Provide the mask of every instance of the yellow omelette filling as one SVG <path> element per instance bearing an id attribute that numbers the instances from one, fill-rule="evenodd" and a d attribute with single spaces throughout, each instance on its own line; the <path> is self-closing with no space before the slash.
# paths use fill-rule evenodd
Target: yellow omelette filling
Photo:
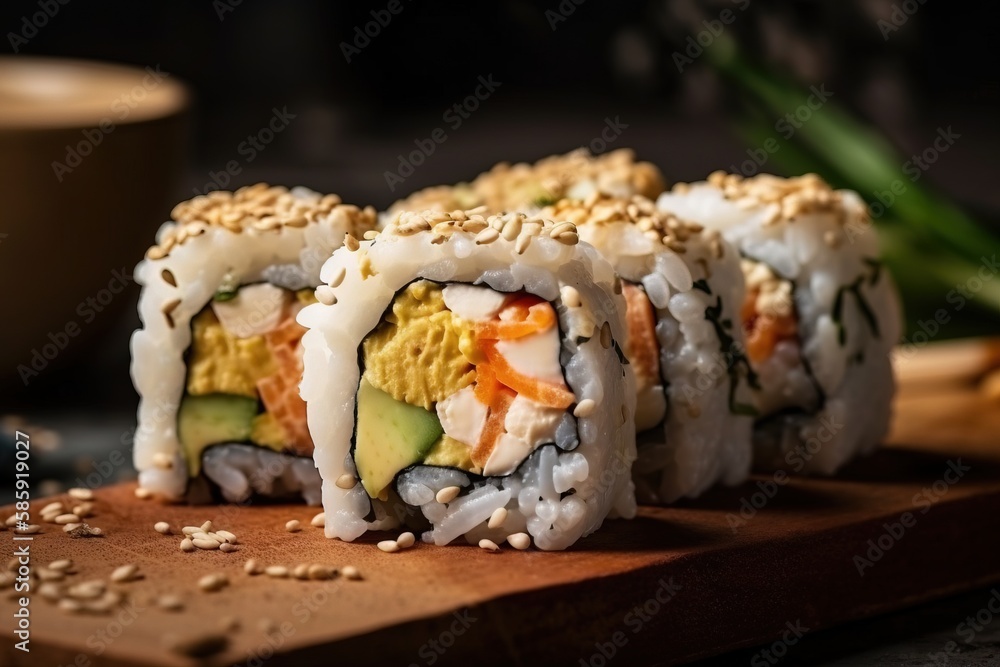
<path id="1" fill-rule="evenodd" d="M 386 393 L 396 400 L 432 411 L 436 403 L 472 384 L 476 379 L 473 328 L 446 308 L 440 287 L 425 281 L 410 284 L 396 299 L 380 327 L 366 338 L 363 344 L 364 377 L 373 387 Z"/>

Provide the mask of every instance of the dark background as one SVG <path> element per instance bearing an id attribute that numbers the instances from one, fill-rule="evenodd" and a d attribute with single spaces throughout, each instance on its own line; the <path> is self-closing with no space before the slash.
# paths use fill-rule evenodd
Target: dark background
<path id="1" fill-rule="evenodd" d="M 995 3 L 900 0 L 797 1 L 505 0 L 498 2 L 398 0 L 403 9 L 347 62 L 343 49 L 387 2 L 185 0 L 140 2 L 68 0 L 17 55 L 84 58 L 160 68 L 188 84 L 194 96 L 186 169 L 172 201 L 190 198 L 235 159 L 241 168 L 226 189 L 261 181 L 338 193 L 347 201 L 382 208 L 418 187 L 469 179 L 501 160 L 528 160 L 590 144 L 612 118 L 627 126 L 609 148 L 629 147 L 660 166 L 669 181 L 702 179 L 713 170 L 740 164 L 757 145 L 738 130 L 752 113 L 737 89 L 701 56 L 679 73 L 673 58 L 727 8 L 737 16 L 725 29 L 749 58 L 802 87 L 824 84 L 838 105 L 879 131 L 905 158 L 931 144 L 941 127 L 951 127 L 962 136 L 920 180 L 965 207 L 983 226 L 997 229 L 1000 218 L 997 153 L 1000 143 L 1000 89 Z M 136 398 L 128 375 L 128 338 L 137 325 L 134 285 L 119 312 L 99 319 L 101 335 L 75 344 L 26 388 L 12 368 L 0 369 L 0 432 L 18 423 L 22 414 L 33 423 L 33 443 L 46 454 L 33 462 L 39 475 L 72 483 L 97 470 L 117 452 L 129 459 Z M 449 137 L 393 192 L 383 175 L 440 126 Z M 939 606 L 873 625 L 866 645 L 909 636 L 915 622 L 926 632 L 928 615 L 950 618 Z M 817 664 L 850 650 L 840 664 L 855 664 L 854 627 L 814 641 L 799 657 Z M 491 74 L 500 88 L 455 130 L 441 116 Z M 14 53 L 8 34 L 21 31 L 23 17 L 39 12 L 38 1 L 4 0 L 0 7 L 0 53 Z M 277 107 L 295 117 L 251 162 L 238 150 L 241 142 L 267 125 Z M 996 312 L 969 309 L 941 337 L 997 332 Z M 905 5 L 915 12 L 885 37 L 878 24 Z M 108 221 L 148 226 L 149 241 L 171 207 L 165 205 L 158 221 Z M 11 313 L 0 296 L 0 311 L 8 326 L 31 313 Z M 865 663 L 881 659 L 886 653 L 877 647 L 864 656 Z M 3 285 L 1 291 L 30 288 L 30 275 L 21 285 Z M 927 295 L 929 305 L 942 302 L 942 292 Z M 764 170 L 786 173 L 775 159 Z M 116 466 L 115 476 L 129 476 L 128 466 Z M 861 195 L 872 202 L 877 184 Z M 72 452 L 58 445 L 72 439 Z"/>
<path id="2" fill-rule="evenodd" d="M 930 145 L 940 127 L 951 127 L 962 136 L 921 180 L 954 198 L 984 225 L 996 228 L 1000 201 L 996 160 L 1000 99 L 992 5 L 909 1 L 912 16 L 885 36 L 879 25 L 904 3 L 885 0 L 839 2 L 695 1 L 508 0 L 492 3 L 398 1 L 402 9 L 364 45 L 356 36 L 388 3 L 297 1 L 270 3 L 241 0 L 146 2 L 70 0 L 19 51 L 18 56 L 80 57 L 159 68 L 188 83 L 194 95 L 187 165 L 175 202 L 222 183 L 231 188 L 262 181 L 339 193 L 347 201 L 383 207 L 416 188 L 470 178 L 500 160 L 528 160 L 590 144 L 613 118 L 628 127 L 607 148 L 630 147 L 662 168 L 669 181 L 701 179 L 714 169 L 737 166 L 755 145 L 736 129 L 749 112 L 734 88 L 701 57 L 679 72 L 673 57 L 725 9 L 737 16 L 726 29 L 749 57 L 803 87 L 824 84 L 838 104 L 882 133 L 904 158 Z M 138 323 L 130 304 L 123 314 L 103 317 L 104 337 L 69 350 L 26 388 L 10 368 L 0 372 L 0 413 L 99 410 L 128 414 L 136 403 L 127 371 L 127 338 Z M 399 159 L 441 126 L 449 136 L 404 183 L 391 191 L 384 174 L 399 169 Z M 449 128 L 442 115 L 490 75 L 501 86 L 457 129 Z M 38 2 L 7 1 L 0 6 L 1 50 L 13 54 L 10 32 L 20 32 L 24 17 L 40 10 Z M 276 108 L 295 116 L 251 162 L 240 151 L 241 142 L 267 125 Z M 997 318 L 980 310 L 943 333 L 944 337 L 992 329 Z M 238 160 L 240 172 L 228 182 L 218 176 L 230 160 Z M 781 163 L 772 160 L 764 169 L 782 173 Z M 361 44 L 348 63 L 344 49 Z M 150 240 L 157 224 L 147 221 Z"/>

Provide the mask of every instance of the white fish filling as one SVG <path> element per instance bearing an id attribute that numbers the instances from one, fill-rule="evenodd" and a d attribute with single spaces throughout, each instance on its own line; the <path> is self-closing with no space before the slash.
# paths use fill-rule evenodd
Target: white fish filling
<path id="1" fill-rule="evenodd" d="M 214 313 L 225 330 L 237 338 L 246 338 L 264 334 L 275 329 L 284 317 L 287 305 L 291 299 L 291 293 L 287 290 L 268 283 L 244 285 L 232 299 L 225 301 L 212 300 L 211 305 Z"/>
<path id="2" fill-rule="evenodd" d="M 448 309 L 463 319 L 472 320 L 489 320 L 496 316 L 500 311 L 506 299 L 507 295 L 486 287 L 463 284 L 451 284 L 443 288 L 442 295 Z"/>
<path id="3" fill-rule="evenodd" d="M 445 434 L 458 441 L 471 446 L 478 442 L 485 424 L 487 416 L 487 406 L 483 404 L 476 398 L 474 390 L 471 386 L 465 388 L 438 402 L 436 406 L 437 415 Z"/>

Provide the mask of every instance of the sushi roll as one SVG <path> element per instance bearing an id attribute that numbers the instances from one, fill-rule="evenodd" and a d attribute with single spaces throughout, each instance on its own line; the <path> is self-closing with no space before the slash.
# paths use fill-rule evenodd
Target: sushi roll
<path id="1" fill-rule="evenodd" d="M 755 405 L 758 412 L 754 433 L 754 455 L 757 468 L 831 474 L 855 456 L 873 449 L 888 430 L 894 385 L 889 353 L 901 334 L 900 308 L 891 278 L 881 266 L 877 236 L 871 232 L 866 205 L 854 191 L 834 190 L 814 173 L 793 179 L 760 174 L 752 179 L 717 171 L 705 182 L 677 185 L 658 199 L 658 208 L 718 231 L 740 251 L 747 288 L 739 316 L 746 334 L 746 352 L 756 374 Z"/>
<path id="2" fill-rule="evenodd" d="M 513 214 L 487 217 L 478 211 L 448 213 L 400 213 L 369 240 L 337 250 L 322 270 L 317 304 L 304 307 L 297 319 L 305 328 L 305 371 L 301 387 L 321 477 L 327 537 L 351 541 L 370 530 L 387 530 L 403 524 L 423 531 L 423 541 L 442 546 L 462 537 L 471 543 L 487 540 L 524 548 L 530 539 L 541 550 L 560 550 L 597 529 L 610 513 L 632 517 L 636 506 L 629 472 L 634 458 L 634 380 L 618 345 L 625 337 L 624 304 L 612 268 L 589 246 L 578 243 L 576 227 Z"/>
<path id="3" fill-rule="evenodd" d="M 260 184 L 233 192 L 214 192 L 177 205 L 134 274 L 142 289 L 138 308 L 143 327 L 131 337 L 132 377 L 140 398 L 134 455 L 140 486 L 165 499 L 203 501 L 221 498 L 240 503 L 255 494 L 270 497 L 300 496 L 310 503 L 319 504 L 319 479 L 311 458 L 313 446 L 297 387 L 301 376 L 301 328 L 294 319 L 298 311 L 313 300 L 321 265 L 349 234 L 360 236 L 375 225 L 375 211 L 342 204 L 338 196 Z"/>
<path id="4" fill-rule="evenodd" d="M 390 214 L 407 210 L 451 211 L 483 206 L 491 213 L 510 211 L 532 212 L 565 197 L 584 198 L 594 191 L 626 198 L 636 193 L 653 199 L 664 190 L 664 180 L 658 168 L 650 163 L 636 161 L 634 151 L 622 149 L 595 156 L 582 148 L 566 154 L 547 157 L 534 163 L 500 163 L 470 182 L 450 186 L 438 186 L 421 190 L 391 206 Z"/>
<path id="5" fill-rule="evenodd" d="M 747 479 L 751 462 L 752 397 L 750 387 L 756 380 L 744 352 L 743 333 L 738 321 L 745 287 L 738 254 L 719 234 L 657 210 L 654 202 L 644 197 L 618 198 L 594 193 L 583 200 L 566 199 L 542 210 L 541 215 L 576 223 L 581 239 L 595 246 L 611 263 L 622 280 L 627 310 L 628 337 L 625 351 L 637 379 L 637 460 L 634 470 L 637 497 L 644 503 L 671 502 L 683 497 L 696 497 L 718 481 L 732 486 Z"/>

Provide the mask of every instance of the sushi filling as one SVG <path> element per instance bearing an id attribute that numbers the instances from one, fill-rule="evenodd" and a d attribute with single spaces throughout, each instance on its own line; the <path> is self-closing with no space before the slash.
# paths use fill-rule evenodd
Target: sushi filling
<path id="1" fill-rule="evenodd" d="M 654 307 L 642 286 L 626 281 L 622 281 L 623 295 L 626 301 L 626 315 L 628 330 L 626 355 L 635 373 L 637 386 L 636 431 L 640 433 L 652 429 L 660 424 L 666 416 L 667 402 L 666 388 L 660 365 L 661 350 L 656 331 L 657 316 Z"/>
<path id="2" fill-rule="evenodd" d="M 278 453 L 300 458 L 311 456 L 313 445 L 306 423 L 305 404 L 297 393 L 302 371 L 301 337 L 306 330 L 294 321 L 298 310 L 315 300 L 311 289 L 294 291 L 266 283 L 241 286 L 225 287 L 191 321 L 191 345 L 186 355 L 187 378 L 178 416 L 178 434 L 187 462 L 189 478 L 196 478 L 203 472 L 222 489 L 225 496 L 248 496 L 247 479 L 233 485 L 231 469 L 223 464 L 224 452 L 261 461 L 278 458 Z M 275 478 L 262 483 L 269 489 L 296 485 L 292 483 L 283 485 Z"/>
<path id="3" fill-rule="evenodd" d="M 779 276 L 765 263 L 743 258 L 742 268 L 746 281 L 746 295 L 740 312 L 746 340 L 746 354 L 764 389 L 758 393 L 758 409 L 763 417 L 785 410 L 803 410 L 809 412 L 817 410 L 822 400 L 815 380 L 802 353 L 799 318 L 794 302 L 792 282 Z"/>
<path id="4" fill-rule="evenodd" d="M 362 374 L 357 395 L 353 458 L 362 484 L 371 498 L 387 499 L 390 488 L 400 472 L 417 465 L 450 468 L 485 477 L 501 477 L 513 473 L 537 448 L 550 443 L 569 450 L 577 444 L 576 423 L 568 410 L 577 399 L 567 385 L 560 362 L 561 338 L 556 310 L 550 302 L 525 292 L 501 293 L 486 287 L 463 284 L 440 284 L 420 279 L 400 291 L 378 325 L 365 339 L 359 351 Z"/>

